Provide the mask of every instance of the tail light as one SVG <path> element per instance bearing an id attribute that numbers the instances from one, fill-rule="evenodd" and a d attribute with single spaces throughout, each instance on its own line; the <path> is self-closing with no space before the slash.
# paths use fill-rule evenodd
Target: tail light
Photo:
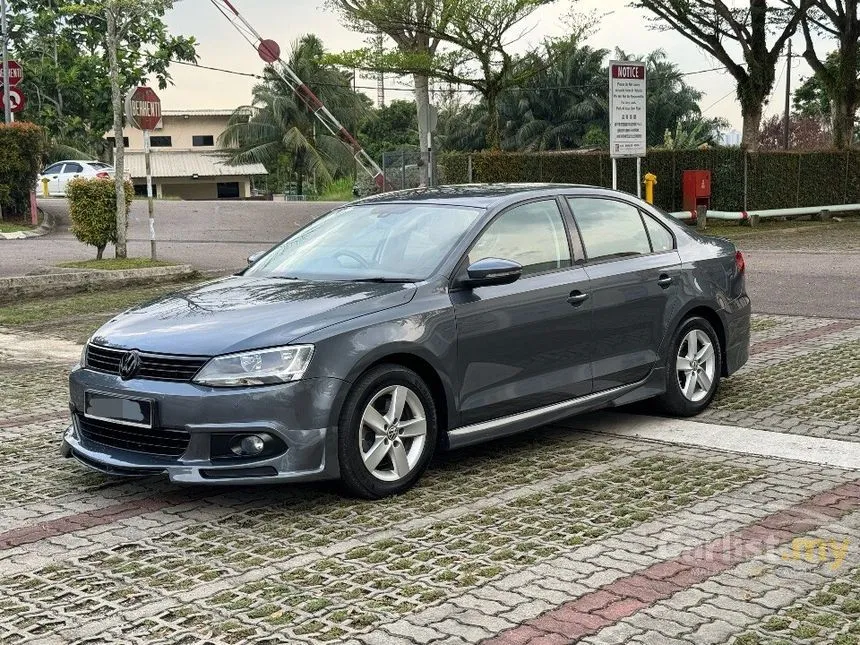
<path id="1" fill-rule="evenodd" d="M 741 274 L 745 272 L 745 260 L 743 255 L 741 251 L 736 251 L 735 256 L 735 261 L 737 272 Z"/>
<path id="2" fill-rule="evenodd" d="M 96 174 L 96 177 L 100 179 L 110 179 L 110 177 L 109 173 L 103 171 Z"/>

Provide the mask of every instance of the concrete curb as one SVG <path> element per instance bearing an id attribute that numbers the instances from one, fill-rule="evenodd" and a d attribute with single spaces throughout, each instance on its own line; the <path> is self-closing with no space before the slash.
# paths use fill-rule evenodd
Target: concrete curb
<path id="1" fill-rule="evenodd" d="M 103 288 L 108 289 L 131 286 L 177 282 L 191 278 L 197 274 L 192 265 L 177 265 L 175 266 L 119 270 L 82 270 L 58 269 L 54 272 L 45 274 L 9 277 L 0 277 L 0 303 L 6 303 L 25 298 L 58 295 Z"/>
<path id="2" fill-rule="evenodd" d="M 39 209 L 42 214 L 42 223 L 36 229 L 30 230 L 5 233 L 0 232 L 0 241 L 5 240 L 17 240 L 26 239 L 43 236 L 53 231 L 55 227 L 54 217 L 50 212 Z"/>

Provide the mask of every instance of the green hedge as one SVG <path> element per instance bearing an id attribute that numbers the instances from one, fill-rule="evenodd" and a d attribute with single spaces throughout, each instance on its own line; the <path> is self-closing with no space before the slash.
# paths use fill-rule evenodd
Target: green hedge
<path id="1" fill-rule="evenodd" d="M 4 216 L 23 217 L 29 213 L 30 194 L 36 187 L 36 181 L 46 149 L 46 141 L 43 129 L 26 121 L 9 124 L 0 124 L 0 205 Z"/>
<path id="2" fill-rule="evenodd" d="M 116 189 L 114 180 L 102 179 L 87 179 L 79 178 L 69 182 L 66 189 L 73 234 L 84 244 L 95 246 L 97 250 L 97 259 L 101 259 L 107 243 L 116 243 L 117 233 L 116 218 Z M 134 188 L 130 181 L 125 182 L 126 215 L 129 211 L 134 195 Z"/>
<path id="3" fill-rule="evenodd" d="M 760 209 L 856 203 L 860 203 L 860 152 L 761 152 L 747 154 L 747 209 Z M 657 177 L 654 203 L 670 211 L 680 211 L 682 207 L 682 171 L 697 169 L 711 170 L 712 175 L 711 209 L 736 211 L 744 209 L 744 152 L 737 148 L 717 148 L 708 150 L 650 150 L 642 161 L 642 174 L 652 171 Z M 594 152 L 522 153 L 485 152 L 472 154 L 472 181 L 482 183 L 505 182 L 543 182 L 576 183 L 610 187 L 612 182 L 611 160 L 607 153 Z M 464 183 L 468 181 L 468 154 L 450 153 L 440 158 L 441 175 L 446 183 Z M 618 188 L 636 194 L 636 162 L 632 159 L 618 160 Z"/>

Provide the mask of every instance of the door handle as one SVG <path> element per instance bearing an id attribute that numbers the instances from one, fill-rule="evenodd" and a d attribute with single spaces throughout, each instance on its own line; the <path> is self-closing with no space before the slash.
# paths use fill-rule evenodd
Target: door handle
<path id="1" fill-rule="evenodd" d="M 673 281 L 672 277 L 671 277 L 666 274 L 661 274 L 657 281 L 657 284 L 664 288 L 665 288 L 671 285 Z"/>
<path id="2" fill-rule="evenodd" d="M 588 299 L 589 294 L 576 290 L 573 290 L 567 300 L 568 303 L 574 306 L 578 306 Z"/>

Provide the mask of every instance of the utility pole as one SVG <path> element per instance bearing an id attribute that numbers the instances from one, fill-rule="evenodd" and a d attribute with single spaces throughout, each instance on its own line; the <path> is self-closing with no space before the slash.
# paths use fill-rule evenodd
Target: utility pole
<path id="1" fill-rule="evenodd" d="M 0 24 L 2 27 L 2 85 L 3 91 L 4 115 L 5 123 L 10 123 L 12 119 L 11 108 L 11 100 L 9 94 L 9 79 L 8 40 L 7 9 L 6 0 L 0 0 Z"/>
<path id="2" fill-rule="evenodd" d="M 792 44 L 790 39 L 788 40 L 787 57 L 785 95 L 784 118 L 783 147 L 787 151 L 789 147 L 790 117 L 790 95 L 791 81 L 792 59 Z"/>
<path id="3" fill-rule="evenodd" d="M 380 68 L 377 78 L 377 107 L 381 108 L 385 107 L 384 72 Z M 382 33 L 379 33 L 375 40 L 376 40 L 375 44 L 377 49 L 377 55 L 381 58 L 383 51 L 384 42 Z"/>

